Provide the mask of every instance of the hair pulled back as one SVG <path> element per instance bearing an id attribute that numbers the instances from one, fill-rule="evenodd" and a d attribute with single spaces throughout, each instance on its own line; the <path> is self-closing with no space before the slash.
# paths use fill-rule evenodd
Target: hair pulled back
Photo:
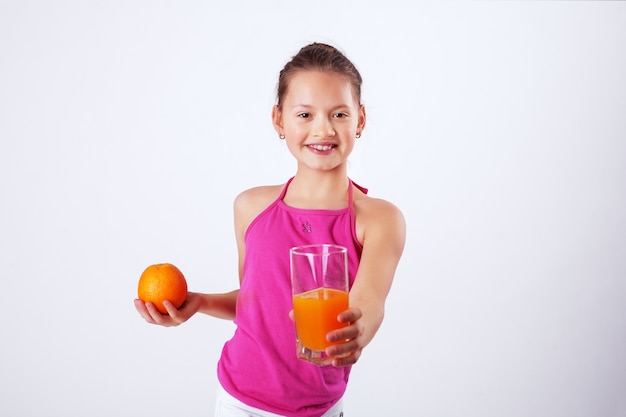
<path id="1" fill-rule="evenodd" d="M 319 71 L 335 73 L 346 77 L 351 83 L 355 101 L 361 105 L 361 91 L 362 79 L 360 74 L 354 65 L 344 54 L 334 47 L 321 43 L 312 43 L 302 48 L 284 67 L 280 72 L 277 90 L 277 102 L 278 108 L 282 108 L 282 103 L 291 80 L 299 71 L 315 70 Z"/>

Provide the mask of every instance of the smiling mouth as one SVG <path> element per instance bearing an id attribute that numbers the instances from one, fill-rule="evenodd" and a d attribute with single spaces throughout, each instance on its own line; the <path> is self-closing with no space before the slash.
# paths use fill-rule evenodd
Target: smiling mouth
<path id="1" fill-rule="evenodd" d="M 309 148 L 316 151 L 320 152 L 324 152 L 328 151 L 337 147 L 337 145 L 335 144 L 312 144 L 308 145 L 305 145 Z"/>

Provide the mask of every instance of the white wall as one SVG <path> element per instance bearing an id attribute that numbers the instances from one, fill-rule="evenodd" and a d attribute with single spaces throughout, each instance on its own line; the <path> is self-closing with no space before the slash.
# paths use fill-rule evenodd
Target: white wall
<path id="1" fill-rule="evenodd" d="M 216 362 L 223 343 L 233 331 L 232 323 L 201 317 L 173 330 L 147 325 L 132 308 L 139 274 L 149 263 L 169 261 L 181 267 L 193 290 L 215 292 L 231 289 L 237 283 L 231 205 L 236 193 L 252 185 L 282 182 L 293 173 L 294 163 L 272 129 L 269 117 L 278 70 L 298 48 L 316 39 L 338 45 L 357 63 L 365 79 L 364 98 L 369 110 L 369 125 L 352 158 L 350 175 L 377 196 L 393 201 L 404 211 L 408 224 L 408 243 L 389 300 L 385 324 L 356 367 L 346 398 L 347 416 L 616 417 L 626 415 L 626 61 L 626 5 L 622 2 L 405 2 L 336 2 L 240 1 L 220 2 L 184 1 L 0 1 L 0 384 L 0 416 L 212 416 Z"/>

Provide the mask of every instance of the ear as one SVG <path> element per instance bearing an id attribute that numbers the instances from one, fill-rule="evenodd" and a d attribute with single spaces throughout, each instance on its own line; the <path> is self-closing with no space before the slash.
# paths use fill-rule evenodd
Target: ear
<path id="1" fill-rule="evenodd" d="M 282 113 L 278 106 L 274 105 L 272 109 L 272 115 L 271 115 L 274 128 L 279 135 L 283 135 Z"/>
<path id="2" fill-rule="evenodd" d="M 365 127 L 366 123 L 366 110 L 364 105 L 361 105 L 359 111 L 359 117 L 357 127 L 357 135 L 361 135 Z"/>

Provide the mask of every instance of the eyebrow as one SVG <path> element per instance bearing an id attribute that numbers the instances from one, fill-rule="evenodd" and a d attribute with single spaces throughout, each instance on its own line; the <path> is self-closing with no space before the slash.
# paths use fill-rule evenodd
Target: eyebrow
<path id="1" fill-rule="evenodd" d="M 291 109 L 302 108 L 308 109 L 316 107 L 314 105 L 299 103 L 292 106 L 291 105 Z M 342 109 L 350 108 L 351 106 L 347 104 L 339 104 L 341 105 L 336 105 L 331 107 L 331 111 Z"/>

